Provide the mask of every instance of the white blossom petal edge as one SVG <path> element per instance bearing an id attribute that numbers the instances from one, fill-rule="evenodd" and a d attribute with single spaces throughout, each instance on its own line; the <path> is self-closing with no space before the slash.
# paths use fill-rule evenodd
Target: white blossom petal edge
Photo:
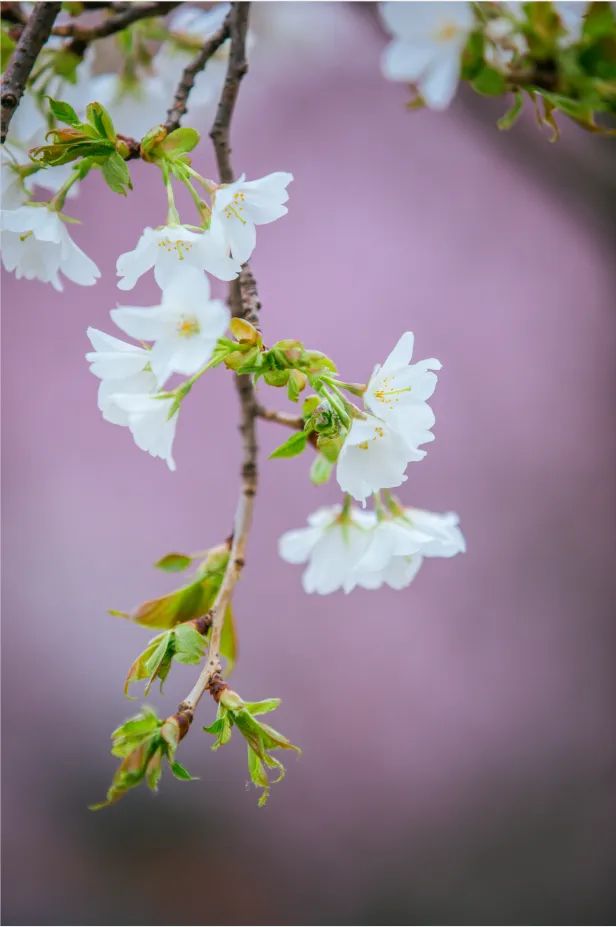
<path id="1" fill-rule="evenodd" d="M 147 452 L 152 456 L 165 460 L 170 470 L 174 471 L 176 466 L 172 456 L 172 449 L 178 417 L 177 410 L 170 415 L 175 400 L 171 398 L 161 398 L 156 395 L 135 393 L 118 393 L 111 396 L 116 407 L 127 414 L 127 423 L 135 442 L 139 448 Z"/>

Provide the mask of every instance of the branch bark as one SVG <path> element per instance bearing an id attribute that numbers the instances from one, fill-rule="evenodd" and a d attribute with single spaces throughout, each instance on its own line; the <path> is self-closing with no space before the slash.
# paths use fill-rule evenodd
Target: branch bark
<path id="1" fill-rule="evenodd" d="M 231 21 L 233 16 L 233 10 L 231 10 L 222 25 L 204 44 L 202 48 L 196 56 L 184 70 L 175 94 L 174 101 L 167 113 L 165 128 L 170 132 L 178 128 L 182 117 L 186 113 L 189 94 L 193 88 L 196 77 L 205 67 L 208 61 L 225 41 L 229 38 Z"/>
<path id="2" fill-rule="evenodd" d="M 243 568 L 245 560 L 245 552 L 252 521 L 254 502 L 258 482 L 256 424 L 258 410 L 253 383 L 249 376 L 238 376 L 236 382 L 240 403 L 240 427 L 243 449 L 240 496 L 237 501 L 229 560 L 217 597 L 211 611 L 212 619 L 208 658 L 194 687 L 179 707 L 176 715 L 182 737 L 186 733 L 196 707 L 205 692 L 209 689 L 215 700 L 226 685 L 221 678 L 220 644 L 225 612 Z M 234 177 L 231 162 L 230 129 L 241 81 L 247 70 L 245 48 L 250 6 L 249 2 L 235 2 L 232 7 L 228 22 L 231 45 L 226 77 L 211 133 L 221 182 L 230 183 Z M 244 264 L 237 280 L 230 284 L 230 304 L 233 315 L 258 325 L 260 305 L 255 281 L 248 264 Z"/>
<path id="3" fill-rule="evenodd" d="M 4 144 L 12 117 L 18 106 L 37 58 L 43 46 L 50 36 L 53 24 L 61 8 L 60 2 L 42 2 L 34 7 L 21 35 L 2 79 L 0 95 L 1 110 L 0 121 L 0 142 Z"/>

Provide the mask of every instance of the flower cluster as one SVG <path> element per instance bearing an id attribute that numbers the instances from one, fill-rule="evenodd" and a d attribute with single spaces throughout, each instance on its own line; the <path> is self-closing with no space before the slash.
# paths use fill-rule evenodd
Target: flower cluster
<path id="1" fill-rule="evenodd" d="M 142 275 L 152 269 L 161 291 L 161 303 L 151 307 L 121 306 L 111 311 L 111 318 L 124 333 L 140 341 L 137 346 L 93 329 L 88 333 L 94 351 L 86 355 L 92 371 L 101 381 L 98 394 L 98 404 L 105 420 L 129 428 L 138 447 L 165 461 L 171 470 L 175 469 L 172 451 L 180 404 L 194 382 L 210 366 L 217 344 L 229 326 L 230 314 L 225 302 L 212 298 L 207 272 L 223 280 L 234 279 L 256 244 L 256 225 L 270 222 L 286 213 L 287 185 L 293 179 L 290 173 L 276 173 L 257 181 L 245 182 L 243 177 L 231 185 L 207 184 L 212 196 L 208 227 L 189 227 L 180 223 L 175 204 L 171 205 L 167 224 L 156 229 L 146 228 L 133 251 L 120 255 L 117 261 L 118 287 L 123 290 L 131 290 Z M 163 391 L 167 382 L 174 373 L 190 378 L 171 391 Z"/>
<path id="2" fill-rule="evenodd" d="M 425 557 L 451 557 L 466 550 L 464 538 L 458 526 L 458 517 L 454 513 L 438 514 L 414 508 L 404 508 L 389 496 L 387 509 L 381 506 L 374 512 L 367 512 L 349 505 L 320 508 L 308 518 L 308 527 L 288 532 L 279 539 L 279 552 L 282 559 L 293 564 L 309 563 L 302 579 L 304 590 L 308 593 L 328 594 L 340 589 L 347 593 L 358 587 L 373 590 L 385 585 L 397 590 L 408 586 L 417 573 Z"/>
<path id="3" fill-rule="evenodd" d="M 473 33 L 478 39 L 477 45 L 480 49 L 478 68 L 472 68 L 467 77 L 477 78 L 475 88 L 479 93 L 500 94 L 507 89 L 498 72 L 508 75 L 512 66 L 521 61 L 529 51 L 525 7 L 551 7 L 554 15 L 549 27 L 554 32 L 558 47 L 564 48 L 580 40 L 585 16 L 590 4 L 582 2 L 554 2 L 550 4 L 525 4 L 513 1 L 482 5 L 465 2 L 409 2 L 397 0 L 379 4 L 383 23 L 393 39 L 383 53 L 382 72 L 387 79 L 413 84 L 424 104 L 434 110 L 442 110 L 448 107 L 455 95 L 463 69 L 465 53 L 472 57 L 468 42 Z M 537 31 L 546 33 L 543 19 Z"/>

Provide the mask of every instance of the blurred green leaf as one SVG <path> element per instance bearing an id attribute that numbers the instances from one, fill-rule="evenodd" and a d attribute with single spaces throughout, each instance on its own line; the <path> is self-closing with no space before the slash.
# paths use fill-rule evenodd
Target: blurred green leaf
<path id="1" fill-rule="evenodd" d="M 193 563 L 194 557 L 177 552 L 173 552 L 166 555 L 154 564 L 155 567 L 166 572 L 181 572 L 188 568 Z"/>
<path id="2" fill-rule="evenodd" d="M 298 431 L 289 438 L 278 447 L 269 455 L 269 459 L 289 458 L 301 454 L 304 450 L 307 444 L 308 436 L 305 431 Z"/>

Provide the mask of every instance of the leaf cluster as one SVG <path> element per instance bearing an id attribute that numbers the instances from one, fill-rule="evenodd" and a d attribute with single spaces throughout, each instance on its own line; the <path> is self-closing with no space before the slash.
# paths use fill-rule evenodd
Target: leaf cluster
<path id="1" fill-rule="evenodd" d="M 512 59 L 501 68 L 487 62 L 486 51 L 490 41 L 481 27 L 470 35 L 463 56 L 462 75 L 480 95 L 499 96 L 511 91 L 514 95 L 513 105 L 497 123 L 500 129 L 509 129 L 514 125 L 522 110 L 525 97 L 531 100 L 538 124 L 550 128 L 552 141 L 559 137 L 555 115 L 558 111 L 588 131 L 614 135 L 614 129 L 597 122 L 597 116 L 603 114 L 608 117 L 616 115 L 616 18 L 611 3 L 599 2 L 591 3 L 585 16 L 580 38 L 574 42 L 568 41 L 565 29 L 554 5 L 549 2 L 523 3 L 519 17 L 497 4 L 479 5 L 484 26 L 496 17 L 506 16 L 523 41 L 519 48 L 512 46 Z"/>
<path id="2" fill-rule="evenodd" d="M 245 702 L 234 692 L 226 689 L 221 695 L 216 719 L 212 725 L 204 727 L 204 731 L 216 737 L 211 749 L 216 750 L 231 740 L 233 728 L 236 727 L 246 742 L 248 769 L 251 780 L 256 787 L 262 790 L 258 803 L 260 807 L 265 806 L 271 791 L 271 786 L 284 778 L 286 770 L 278 758 L 272 755 L 273 750 L 291 750 L 301 753 L 300 748 L 293 744 L 283 735 L 256 717 L 274 711 L 280 704 L 280 699 L 269 699 L 257 702 Z M 268 770 L 275 770 L 277 774 L 276 779 L 270 780 Z"/>
<path id="3" fill-rule="evenodd" d="M 111 754 L 122 759 L 115 773 L 104 801 L 91 806 L 91 810 L 98 810 L 116 802 L 124 796 L 126 792 L 144 782 L 153 791 L 157 791 L 159 781 L 162 773 L 164 759 L 175 777 L 184 781 L 193 780 L 191 774 L 174 758 L 180 738 L 180 729 L 177 720 L 173 717 L 162 720 L 149 706 L 144 706 L 140 713 L 129 719 L 113 731 Z"/>
<path id="4" fill-rule="evenodd" d="M 50 143 L 30 150 L 30 158 L 39 166 L 56 166 L 78 161 L 82 177 L 93 167 L 99 167 L 106 182 L 112 191 L 124 195 L 132 188 L 131 178 L 123 156 L 128 154 L 127 146 L 117 135 L 109 113 L 100 102 L 91 102 L 86 108 L 86 122 L 82 121 L 70 104 L 49 97 L 49 108 L 55 120 L 67 128 L 56 127 L 49 130 L 45 139 Z"/>

